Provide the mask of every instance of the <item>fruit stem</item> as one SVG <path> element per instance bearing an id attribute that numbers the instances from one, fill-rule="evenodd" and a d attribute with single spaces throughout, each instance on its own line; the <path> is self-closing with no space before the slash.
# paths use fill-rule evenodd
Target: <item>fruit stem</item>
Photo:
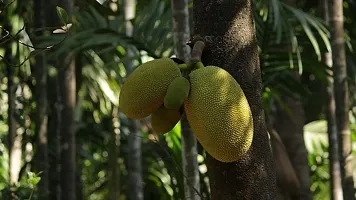
<path id="1" fill-rule="evenodd" d="M 196 62 L 194 66 L 195 66 L 196 69 L 199 69 L 204 67 L 204 65 L 201 61 L 197 61 L 199 62 Z"/>
<path id="2" fill-rule="evenodd" d="M 200 40 L 195 42 L 193 48 L 191 52 L 191 59 L 190 59 L 192 63 L 195 63 L 201 61 L 201 59 L 204 47 L 205 47 L 205 43 L 202 41 Z"/>
<path id="3" fill-rule="evenodd" d="M 181 71 L 184 71 L 189 69 L 190 68 L 189 65 L 185 64 L 179 64 L 178 67 Z"/>

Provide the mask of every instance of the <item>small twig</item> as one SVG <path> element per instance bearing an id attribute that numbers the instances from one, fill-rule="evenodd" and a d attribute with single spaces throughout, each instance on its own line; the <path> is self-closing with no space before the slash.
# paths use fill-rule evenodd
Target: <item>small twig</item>
<path id="1" fill-rule="evenodd" d="M 0 10 L 0 14 L 5 10 L 16 1 L 14 0 L 13 0 L 7 4 L 3 7 L 4 8 Z"/>

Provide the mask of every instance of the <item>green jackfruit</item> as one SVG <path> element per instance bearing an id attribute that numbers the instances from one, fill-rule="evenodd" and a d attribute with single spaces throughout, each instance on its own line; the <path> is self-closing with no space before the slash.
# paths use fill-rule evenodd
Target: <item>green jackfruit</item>
<path id="1" fill-rule="evenodd" d="M 190 125 L 197 138 L 206 151 L 217 160 L 224 162 L 231 162 L 236 161 L 243 157 L 249 149 L 251 145 L 253 137 L 253 119 L 249 104 L 240 86 L 237 82 L 228 72 L 221 68 L 213 66 L 206 67 L 197 69 L 190 73 L 191 90 L 188 98 L 184 103 L 185 112 Z"/>
<path id="2" fill-rule="evenodd" d="M 156 110 L 163 104 L 165 95 L 170 84 L 175 78 L 181 76 L 181 73 L 177 65 L 172 59 L 166 58 L 156 59 L 145 63 L 138 67 L 127 79 L 124 83 L 121 89 L 119 101 L 121 111 L 130 118 L 137 119 L 141 119 L 150 115 Z"/>
<path id="3" fill-rule="evenodd" d="M 154 112 L 153 113 L 151 117 L 151 124 L 153 129 L 157 134 L 161 134 L 166 133 L 173 129 L 175 126 L 179 121 L 181 117 L 181 113 L 178 111 L 165 108 L 163 105 L 160 107 Z"/>
<path id="4" fill-rule="evenodd" d="M 164 105 L 166 108 L 175 110 L 179 110 L 183 104 L 186 98 L 188 97 L 190 88 L 190 84 L 188 80 L 186 78 L 182 77 L 178 77 L 174 79 L 169 86 L 166 94 L 164 100 Z"/>

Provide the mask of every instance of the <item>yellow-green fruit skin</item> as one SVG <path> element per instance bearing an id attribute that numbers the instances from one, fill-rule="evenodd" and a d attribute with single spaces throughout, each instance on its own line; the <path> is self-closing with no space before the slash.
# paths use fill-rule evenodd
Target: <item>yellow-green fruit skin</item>
<path id="1" fill-rule="evenodd" d="M 253 137 L 253 119 L 249 104 L 240 86 L 237 82 L 228 72 L 221 68 L 213 66 L 206 66 L 208 67 L 197 69 L 190 73 L 191 90 L 188 98 L 184 103 L 185 112 L 190 125 L 198 140 L 207 152 L 218 161 L 223 162 L 233 162 L 238 160 L 246 154 L 251 145 Z"/>
<path id="2" fill-rule="evenodd" d="M 175 78 L 181 76 L 181 73 L 175 62 L 169 58 L 162 58 L 160 59 L 156 59 L 145 63 L 140 66 L 133 72 L 131 74 L 124 83 L 121 89 L 119 101 L 121 110 L 127 117 L 135 119 L 141 119 L 147 117 L 160 107 L 163 103 L 165 95 L 170 84 Z"/>
<path id="3" fill-rule="evenodd" d="M 163 134 L 168 132 L 174 128 L 175 126 L 179 121 L 181 117 L 181 113 L 178 111 L 165 108 L 163 105 L 160 107 L 152 114 L 151 119 L 151 123 L 152 127 L 156 134 Z"/>
<path id="4" fill-rule="evenodd" d="M 169 86 L 167 92 L 165 96 L 164 102 L 164 106 L 169 109 L 178 110 L 180 109 L 184 102 L 187 97 L 188 97 L 190 88 L 190 85 L 189 80 L 183 77 L 178 77 L 174 79 Z"/>

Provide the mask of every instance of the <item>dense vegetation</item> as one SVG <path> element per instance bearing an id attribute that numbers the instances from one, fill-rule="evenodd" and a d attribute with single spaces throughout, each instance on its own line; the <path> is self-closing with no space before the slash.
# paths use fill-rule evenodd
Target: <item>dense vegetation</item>
<path id="1" fill-rule="evenodd" d="M 0 199 L 39 199 L 43 198 L 58 200 L 70 193 L 76 193 L 75 199 L 95 200 L 134 199 L 188 199 L 184 189 L 191 184 L 183 173 L 185 169 L 182 142 L 182 127 L 180 122 L 167 134 L 156 135 L 152 129 L 149 118 L 141 120 L 131 120 L 120 112 L 119 98 L 121 86 L 128 75 L 139 65 L 153 59 L 178 55 L 175 51 L 173 13 L 171 2 L 167 0 L 118 1 L 114 0 L 99 1 L 89 0 L 76 1 L 73 9 L 63 1 L 29 0 L 0 0 L 0 195 Z M 329 23 L 325 18 L 325 1 L 305 1 L 257 0 L 253 3 L 256 33 L 262 76 L 262 94 L 267 126 L 270 133 L 276 132 L 285 146 L 275 151 L 273 139 L 272 146 L 274 155 L 286 154 L 286 158 L 275 156 L 276 172 L 284 171 L 282 176 L 277 173 L 277 185 L 281 194 L 287 196 L 297 188 L 306 193 L 310 191 L 313 199 L 331 199 L 331 181 L 328 130 L 328 93 L 327 87 L 332 76 L 326 53 L 332 50 L 333 39 Z M 352 155 L 356 154 L 356 97 L 354 93 L 356 80 L 356 55 L 354 50 L 356 43 L 356 3 L 352 0 L 345 0 L 343 4 L 345 51 L 346 56 L 348 96 L 349 103 L 346 107 L 351 131 Z M 205 150 L 197 144 L 199 181 L 196 190 L 200 199 L 209 199 L 210 193 Z M 193 31 L 193 0 L 187 3 L 189 14 L 189 28 Z M 135 11 L 131 14 L 130 3 Z"/>

